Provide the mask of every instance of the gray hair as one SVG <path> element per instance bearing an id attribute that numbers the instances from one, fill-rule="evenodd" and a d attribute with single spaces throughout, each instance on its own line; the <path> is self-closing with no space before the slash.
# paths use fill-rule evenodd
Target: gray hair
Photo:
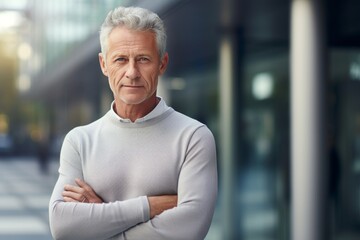
<path id="1" fill-rule="evenodd" d="M 100 34 L 100 39 L 101 51 L 105 57 L 108 50 L 108 38 L 110 34 L 114 28 L 123 26 L 127 28 L 132 30 L 143 31 L 151 31 L 155 33 L 157 46 L 158 47 L 159 55 L 161 58 L 164 56 L 166 49 L 166 40 L 167 38 L 163 22 L 156 13 L 154 13 L 146 9 L 138 7 L 117 7 L 109 12 L 103 23 L 101 27 Z"/>

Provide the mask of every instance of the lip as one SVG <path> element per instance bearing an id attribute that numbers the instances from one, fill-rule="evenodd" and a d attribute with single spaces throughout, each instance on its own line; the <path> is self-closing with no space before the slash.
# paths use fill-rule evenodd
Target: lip
<path id="1" fill-rule="evenodd" d="M 144 86 L 134 85 L 122 85 L 122 87 L 129 88 L 141 88 Z"/>

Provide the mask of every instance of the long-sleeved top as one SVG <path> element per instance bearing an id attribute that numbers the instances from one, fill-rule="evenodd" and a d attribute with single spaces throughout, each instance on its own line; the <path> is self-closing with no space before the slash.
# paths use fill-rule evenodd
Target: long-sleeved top
<path id="1" fill-rule="evenodd" d="M 217 198 L 217 170 L 215 141 L 213 135 L 205 125 L 172 109 L 161 99 L 160 103 L 148 115 L 133 122 L 127 119 L 122 119 L 114 112 L 113 107 L 101 118 L 96 121 L 84 126 L 74 128 L 65 136 L 60 155 L 59 177 L 53 191 L 49 205 L 50 228 L 54 239 L 88 240 L 113 239 L 132 239 L 136 240 L 145 239 L 167 240 L 176 239 L 197 240 L 204 239 L 210 226 Z M 92 203 L 86 203 L 64 202 L 62 195 L 65 184 L 75 185 L 75 178 L 80 178 L 87 182 L 105 202 L 100 204 Z M 164 195 L 167 194 L 178 194 L 178 205 L 150 219 L 150 209 L 147 196 Z"/>

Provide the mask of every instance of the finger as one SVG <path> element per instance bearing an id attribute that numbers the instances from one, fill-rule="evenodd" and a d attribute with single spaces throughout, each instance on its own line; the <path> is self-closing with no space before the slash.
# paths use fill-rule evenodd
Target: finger
<path id="1" fill-rule="evenodd" d="M 80 194 L 84 194 L 85 190 L 84 189 L 80 187 L 67 184 L 67 185 L 64 186 L 64 190 L 67 191 L 74 192 Z"/>
<path id="2" fill-rule="evenodd" d="M 67 197 L 78 200 L 79 202 L 80 200 L 83 196 L 84 195 L 74 192 L 69 191 L 65 191 L 62 193 L 63 197 Z"/>
<path id="3" fill-rule="evenodd" d="M 85 182 L 82 180 L 78 178 L 76 178 L 75 181 L 78 186 L 82 188 L 83 188 L 87 186 L 86 182 Z"/>
<path id="4" fill-rule="evenodd" d="M 88 184 L 84 181 L 78 178 L 76 179 L 75 180 L 75 181 L 79 187 L 85 190 L 85 192 L 88 192 L 90 194 L 94 192 L 90 185 Z"/>
<path id="5" fill-rule="evenodd" d="M 64 202 L 79 202 L 79 201 L 69 197 L 65 197 L 63 198 Z"/>
<path id="6" fill-rule="evenodd" d="M 88 184 L 84 181 L 78 178 L 76 178 L 75 181 L 78 186 L 83 190 L 81 191 L 79 191 L 82 195 L 83 196 L 85 197 L 87 202 L 92 203 L 102 203 L 103 201 L 96 193 L 89 184 Z"/>

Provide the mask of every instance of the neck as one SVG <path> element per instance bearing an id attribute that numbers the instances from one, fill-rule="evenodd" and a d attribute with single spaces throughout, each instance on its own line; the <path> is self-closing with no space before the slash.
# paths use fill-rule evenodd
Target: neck
<path id="1" fill-rule="evenodd" d="M 160 100 L 155 96 L 154 96 L 142 103 L 138 104 L 127 104 L 119 100 L 115 100 L 114 107 L 114 111 L 115 111 L 117 115 L 124 119 L 129 119 L 133 122 L 137 121 L 135 120 L 145 116 L 149 113 L 156 107 Z"/>

